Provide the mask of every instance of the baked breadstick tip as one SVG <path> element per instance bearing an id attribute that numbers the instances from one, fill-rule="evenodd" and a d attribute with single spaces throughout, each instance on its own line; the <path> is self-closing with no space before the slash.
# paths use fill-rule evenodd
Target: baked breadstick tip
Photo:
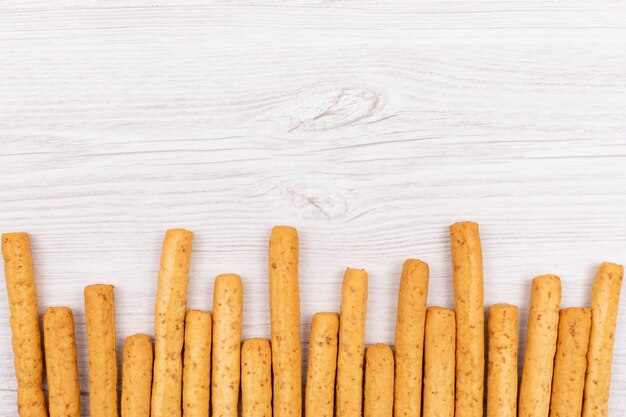
<path id="1" fill-rule="evenodd" d="M 305 398 L 305 417 L 333 417 L 334 407 L 334 396 L 337 358 L 339 317 L 337 313 L 316 313 L 312 319 L 306 387 Z"/>
<path id="2" fill-rule="evenodd" d="M 121 417 L 149 417 L 150 413 L 153 361 L 153 349 L 151 340 L 149 336 L 145 334 L 135 334 L 125 338 L 123 357 L 121 412 Z"/>
<path id="3" fill-rule="evenodd" d="M 612 361 L 619 300 L 624 272 L 624 266 L 612 263 L 602 263 L 597 272 L 593 283 L 591 303 L 592 319 L 587 357 L 587 364 L 582 417 L 607 417 L 609 397 Z"/>
<path id="4" fill-rule="evenodd" d="M 271 352 L 269 340 L 263 339 L 250 339 L 243 342 L 241 353 L 241 362 L 242 370 L 241 374 L 242 396 L 242 417 L 272 417 Z"/>
<path id="5" fill-rule="evenodd" d="M 517 394 L 518 376 L 517 365 L 518 343 L 518 307 L 510 304 L 495 304 L 490 307 L 488 313 L 488 360 L 487 393 L 487 417 L 517 417 Z"/>
<path id="6" fill-rule="evenodd" d="M 43 372 L 43 358 L 41 346 L 41 336 L 39 326 L 39 315 L 33 261 L 28 234 L 22 232 L 2 234 L 2 250 L 5 266 L 5 275 L 10 314 L 10 323 L 12 334 L 12 344 L 14 356 L 14 365 L 18 389 L 17 395 L 18 413 L 21 417 L 47 417 L 45 398 L 42 388 Z"/>
<path id="7" fill-rule="evenodd" d="M 380 343 L 367 348 L 366 355 L 365 381 L 364 396 L 364 417 L 393 417 L 393 412 L 394 369 L 394 359 L 392 350 L 388 345 Z"/>
<path id="8" fill-rule="evenodd" d="M 286 226 L 275 226 L 272 231 L 269 244 L 269 275 L 272 357 L 272 364 L 274 380 L 274 417 L 300 417 L 302 412 L 302 392 L 300 326 L 300 303 L 298 277 L 299 243 L 296 229 Z"/>
<path id="9" fill-rule="evenodd" d="M 183 374 L 183 417 L 208 417 L 209 413 L 211 373 L 212 316 L 210 312 L 195 310 L 189 310 L 186 315 L 185 324 Z"/>

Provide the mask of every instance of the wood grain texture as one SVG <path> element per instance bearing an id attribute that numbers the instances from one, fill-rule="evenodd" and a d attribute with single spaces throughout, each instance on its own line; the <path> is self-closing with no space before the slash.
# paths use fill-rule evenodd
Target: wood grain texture
<path id="1" fill-rule="evenodd" d="M 310 320 L 315 311 L 338 311 L 342 276 L 346 266 L 365 267 L 371 279 L 365 342 L 393 343 L 398 284 L 404 258 L 418 258 L 430 263 L 429 305 L 453 306 L 448 226 L 458 220 L 480 222 L 484 259 L 485 303 L 507 302 L 520 306 L 520 337 L 525 335 L 531 277 L 552 272 L 563 278 L 563 307 L 588 305 L 593 274 L 600 261 L 626 262 L 626 5 L 622 2 L 486 0 L 402 1 L 187 1 L 182 4 L 168 0 L 7 1 L 0 3 L 0 232 L 27 230 L 31 235 L 41 313 L 50 305 L 66 305 L 74 309 L 81 387 L 87 389 L 87 353 L 82 293 L 84 285 L 104 282 L 116 285 L 116 324 L 119 364 L 125 335 L 140 332 L 153 334 L 153 317 L 161 239 L 166 228 L 181 227 L 194 231 L 188 307 L 211 310 L 213 278 L 224 271 L 241 274 L 244 284 L 244 338 L 269 336 L 269 297 L 267 283 L 267 243 L 272 225 L 291 224 L 299 229 L 303 358 L 307 357 Z M 15 390 L 6 291 L 0 284 L 0 417 L 15 416 Z M 626 417 L 626 309 L 622 307 L 617 328 L 610 417 Z M 81 396 L 82 415 L 88 416 L 89 398 Z"/>

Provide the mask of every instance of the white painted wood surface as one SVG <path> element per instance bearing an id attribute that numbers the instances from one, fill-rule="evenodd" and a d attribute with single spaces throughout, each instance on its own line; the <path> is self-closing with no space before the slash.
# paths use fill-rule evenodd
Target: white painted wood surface
<path id="1" fill-rule="evenodd" d="M 82 290 L 89 283 L 104 282 L 116 285 L 118 348 L 131 332 L 152 332 L 154 295 L 161 240 L 166 227 L 187 227 L 195 232 L 189 307 L 211 309 L 212 281 L 219 272 L 240 272 L 245 282 L 245 337 L 269 336 L 266 244 L 272 224 L 292 224 L 300 230 L 302 325 L 305 342 L 313 312 L 338 309 L 341 278 L 346 265 L 366 268 L 371 273 L 366 342 L 393 342 L 399 271 L 405 257 L 419 257 L 431 265 L 430 305 L 453 305 L 447 226 L 461 219 L 480 222 L 484 249 L 486 304 L 505 301 L 519 305 L 524 336 L 530 279 L 541 273 L 558 273 L 564 284 L 563 306 L 587 305 L 594 269 L 603 260 L 626 263 L 626 3 L 614 1 L 356 1 L 152 1 L 11 1 L 0 1 L 0 231 L 30 231 L 34 253 L 41 312 L 50 305 L 68 305 L 75 311 L 82 389 L 87 393 L 87 365 Z M 0 285 L 0 417 L 16 416 L 15 391 L 6 290 Z M 626 417 L 626 307 L 621 310 L 617 332 L 610 417 Z M 88 415 L 86 394 L 82 410 Z"/>

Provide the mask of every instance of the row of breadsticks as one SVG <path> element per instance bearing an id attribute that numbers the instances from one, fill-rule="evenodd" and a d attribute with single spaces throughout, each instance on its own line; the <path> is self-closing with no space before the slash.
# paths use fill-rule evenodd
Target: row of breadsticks
<path id="1" fill-rule="evenodd" d="M 298 417 L 302 416 L 300 318 L 298 279 L 299 244 L 296 229 L 280 225 L 272 230 L 269 247 L 269 280 L 271 339 L 242 339 L 243 287 L 239 275 L 227 274 L 215 278 L 213 312 L 186 309 L 186 304 L 192 233 L 181 229 L 167 231 L 163 244 L 155 308 L 154 350 L 150 335 L 139 334 L 127 337 L 124 346 L 120 409 L 122 417 L 208 417 L 237 417 L 241 389 L 242 417 Z M 375 344 L 365 349 L 365 320 L 367 307 L 368 277 L 364 270 L 347 268 L 342 285 L 340 313 L 315 313 L 312 321 L 304 403 L 305 417 L 420 417 L 483 417 L 485 358 L 482 253 L 477 224 L 464 221 L 450 226 L 455 300 L 455 309 L 427 306 L 429 265 L 419 260 L 406 260 L 400 280 L 395 345 Z M 544 275 L 533 279 L 523 371 L 518 394 L 518 311 L 516 305 L 492 304 L 488 312 L 486 416 L 491 417 L 536 417 L 607 416 L 611 362 L 623 266 L 603 262 L 594 279 L 590 308 L 561 308 L 561 282 L 556 275 Z M 2 246 L 10 310 L 18 394 L 18 410 L 20 417 L 71 417 L 80 415 L 80 393 L 72 311 L 64 306 L 47 308 L 42 321 L 48 392 L 48 408 L 42 388 L 43 368 L 36 290 L 29 240 L 25 233 L 3 234 Z M 89 363 L 90 416 L 94 417 L 118 417 L 118 405 L 113 286 L 99 284 L 85 287 L 85 308 Z"/>

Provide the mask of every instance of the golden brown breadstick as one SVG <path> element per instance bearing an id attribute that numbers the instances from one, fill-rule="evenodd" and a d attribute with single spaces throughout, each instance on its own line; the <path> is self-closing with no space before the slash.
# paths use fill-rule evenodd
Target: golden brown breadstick
<path id="1" fill-rule="evenodd" d="M 461 222 L 450 225 L 456 322 L 456 396 L 455 403 L 456 417 L 482 417 L 483 413 L 484 365 L 484 321 L 482 252 L 478 224 L 471 222 Z"/>
<path id="2" fill-rule="evenodd" d="M 78 376 L 77 355 L 74 331 L 74 324 L 72 310 L 66 307 L 50 307 L 45 311 L 43 319 L 44 339 L 47 379 L 49 398 L 49 417 L 80 417 L 80 390 Z"/>
<path id="3" fill-rule="evenodd" d="M 163 242 L 158 279 L 158 284 L 155 308 L 155 341 L 151 412 L 152 417 L 181 417 L 182 379 L 182 351 L 184 339 L 184 321 L 186 310 L 187 291 L 189 278 L 188 277 L 193 236 L 192 232 L 181 229 L 172 229 L 167 231 Z"/>
<path id="4" fill-rule="evenodd" d="M 194 310 L 189 310 L 186 315 L 185 324 L 183 374 L 183 417 L 209 417 L 211 361 L 212 318 L 209 312 Z"/>
<path id="5" fill-rule="evenodd" d="M 416 259 L 409 259 L 404 262 L 401 276 L 398 300 L 395 340 L 395 370 L 394 413 L 395 417 L 420 417 L 421 406 L 423 349 L 424 329 L 428 288 L 429 271 L 428 264 Z"/>
<path id="6" fill-rule="evenodd" d="M 597 272 L 593 283 L 591 300 L 592 320 L 587 358 L 588 364 L 586 374 L 583 407 L 582 417 L 606 417 L 608 413 L 608 407 L 614 339 L 620 294 L 622 285 L 624 270 L 622 265 L 610 263 L 602 263 Z"/>
<path id="7" fill-rule="evenodd" d="M 368 288 L 368 276 L 365 270 L 347 268 L 344 275 L 342 288 L 337 369 L 336 394 L 336 417 L 360 417 L 362 413 L 364 351 L 365 321 L 367 308 Z"/>
<path id="8" fill-rule="evenodd" d="M 213 319 L 212 375 L 211 395 L 212 399 L 212 417 L 238 417 L 238 399 L 240 383 L 240 348 L 242 333 L 242 322 L 243 290 L 240 276 L 233 274 L 224 274 L 217 277 L 214 284 Z"/>
<path id="9" fill-rule="evenodd" d="M 114 287 L 110 285 L 98 284 L 85 287 L 84 293 L 89 366 L 89 383 L 90 417 L 118 417 L 117 398 L 117 366 L 115 346 L 116 341 L 114 299 Z"/>
<path id="10" fill-rule="evenodd" d="M 47 413 L 44 394 L 42 389 L 43 371 L 43 365 L 39 324 L 39 316 L 33 263 L 28 234 L 21 233 L 10 233 L 2 235 L 2 249 L 5 265 L 5 273 L 7 292 L 11 316 L 10 321 L 12 333 L 12 344 L 14 356 L 14 364 L 18 388 L 17 398 L 18 408 L 18 414 L 22 417 L 46 417 Z"/>
<path id="11" fill-rule="evenodd" d="M 305 417 L 333 417 L 334 407 L 334 396 L 337 356 L 339 318 L 336 313 L 316 313 L 312 319 L 305 399 Z"/>
<path id="12" fill-rule="evenodd" d="M 299 246 L 298 237 L 296 229 L 286 226 L 275 226 L 272 231 L 269 244 L 269 275 L 270 297 L 272 364 L 274 380 L 274 417 L 301 417 L 302 407 L 302 397 L 300 327 L 300 304 L 298 278 L 298 266 Z"/>
<path id="13" fill-rule="evenodd" d="M 591 323 L 591 308 L 567 308 L 560 311 L 557 345 L 554 367 L 550 408 L 550 417 L 562 417 L 581 416 L 584 389 L 585 373 L 587 365 L 586 355 L 588 346 Z"/>
<path id="14" fill-rule="evenodd" d="M 519 391 L 519 398 L 518 417 L 548 417 L 549 409 L 553 371 L 553 365 L 556 348 L 559 314 L 559 308 L 561 300 L 561 285 L 559 277 L 552 275 L 543 275 L 533 279 L 532 284 L 526 343 L 521 383 Z"/>
<path id="15" fill-rule="evenodd" d="M 150 413 L 153 361 L 153 349 L 151 340 L 149 336 L 145 334 L 134 334 L 125 339 L 123 358 L 121 412 L 121 417 L 149 417 Z"/>
<path id="16" fill-rule="evenodd" d="M 455 325 L 455 311 L 441 307 L 431 307 L 427 309 L 425 327 L 424 356 L 424 384 L 422 417 L 454 417 L 455 413 Z"/>
<path id="17" fill-rule="evenodd" d="M 490 307 L 488 313 L 488 365 L 487 388 L 487 417 L 517 417 L 517 391 L 518 379 L 517 364 L 518 342 L 518 307 L 510 304 L 495 304 Z"/>
<path id="18" fill-rule="evenodd" d="M 271 352 L 269 339 L 249 339 L 244 342 L 241 351 L 241 362 L 242 370 L 241 374 L 242 396 L 242 417 L 272 417 L 272 385 L 271 362 Z"/>
<path id="19" fill-rule="evenodd" d="M 394 370 L 394 359 L 392 350 L 388 345 L 380 343 L 367 348 L 366 355 L 365 381 L 364 396 L 364 417 L 392 417 L 393 413 Z"/>

